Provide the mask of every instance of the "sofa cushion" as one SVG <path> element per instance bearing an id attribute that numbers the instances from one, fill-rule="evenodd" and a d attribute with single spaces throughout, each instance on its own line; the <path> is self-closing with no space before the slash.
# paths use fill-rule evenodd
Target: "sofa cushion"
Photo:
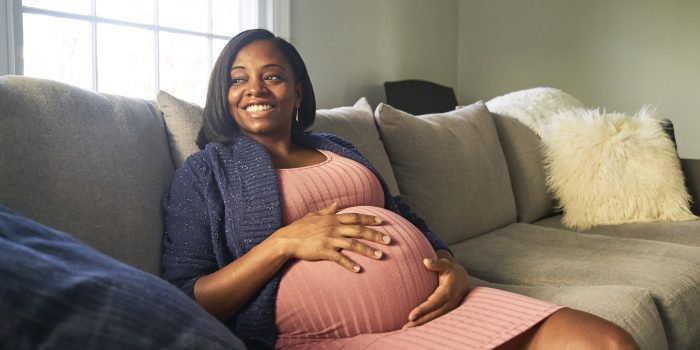
<path id="1" fill-rule="evenodd" d="M 395 175 L 390 163 L 385 149 L 376 126 L 371 107 L 366 98 L 362 97 L 351 107 L 341 107 L 330 109 L 321 109 L 317 110 L 315 122 L 313 126 L 313 132 L 334 134 L 351 142 L 370 162 L 381 174 L 390 190 L 393 195 L 400 195 L 399 190 Z"/>
<path id="2" fill-rule="evenodd" d="M 547 187 L 541 139 L 529 128 L 516 119 L 498 114 L 493 112 L 493 117 L 508 167 L 516 205 L 517 215 L 517 221 L 530 223 L 553 214 L 556 205 Z"/>
<path id="3" fill-rule="evenodd" d="M 552 88 L 534 88 L 512 92 L 492 99 L 486 102 L 487 107 L 492 113 L 508 166 L 516 204 L 518 221 L 530 223 L 553 214 L 555 203 L 547 189 L 544 168 L 542 144 L 539 135 L 535 132 L 543 122 L 559 110 L 574 107 L 583 107 L 582 103 L 570 95 L 560 90 Z"/>
<path id="4" fill-rule="evenodd" d="M 618 237 L 650 240 L 681 244 L 686 245 L 700 247 L 700 220 L 691 220 L 674 222 L 664 221 L 645 223 L 632 223 L 617 225 L 608 225 L 596 226 L 584 231 L 586 233 L 597 234 Z M 566 227 L 562 224 L 561 215 L 556 215 L 536 222 L 534 224 L 547 227 L 566 230 Z"/>
<path id="5" fill-rule="evenodd" d="M 593 226 L 638 222 L 692 220 L 696 218 L 691 212 L 689 206 L 690 197 L 685 187 L 684 178 L 676 151 L 671 140 L 663 129 L 653 110 L 644 107 L 634 116 L 591 109 L 576 108 L 561 111 L 552 117 L 541 136 L 546 147 L 545 158 L 548 185 L 563 209 L 562 224 L 574 230 L 585 230 Z"/>
<path id="6" fill-rule="evenodd" d="M 481 101 L 463 108 L 445 113 L 414 116 L 384 104 L 378 105 L 375 114 L 391 163 L 396 175 L 402 196 L 415 212 L 420 215 L 433 230 L 449 244 L 455 243 L 509 224 L 515 221 L 515 206 L 506 164 L 491 115 Z"/>
<path id="7" fill-rule="evenodd" d="M 174 172 L 163 121 L 154 105 L 144 100 L 96 93 L 56 82 L 26 77 L 0 76 L 0 150 L 0 202 L 18 212 L 42 223 L 73 234 L 102 251 L 125 262 L 153 273 L 159 272 L 163 220 L 161 202 L 162 196 L 169 187 Z"/>
<path id="8" fill-rule="evenodd" d="M 161 90 L 157 95 L 157 99 L 158 105 L 163 114 L 169 141 L 172 159 L 175 168 L 179 168 L 187 157 L 193 153 L 197 152 L 199 149 L 195 142 L 197 133 L 201 127 L 202 121 L 202 108 L 195 104 L 179 99 L 166 92 Z"/>
<path id="9" fill-rule="evenodd" d="M 692 349 L 700 347 L 700 302 L 700 248 L 662 242 L 576 233 L 529 224 L 517 223 L 451 246 L 457 258 L 473 276 L 498 283 L 552 286 L 615 285 L 634 286 L 647 289 L 657 305 L 670 348 L 679 349 Z"/>
<path id="10" fill-rule="evenodd" d="M 534 298 L 554 303 L 590 313 L 612 322 L 623 328 L 631 334 L 641 349 L 667 349 L 666 337 L 658 311 L 650 294 L 645 288 L 615 285 L 585 286 L 532 286 L 490 283 L 470 276 L 470 285 L 489 287 L 525 295 Z"/>
<path id="11" fill-rule="evenodd" d="M 13 214 L 0 206 L 0 279 L 4 282 L 0 286 L 0 348 L 7 349 L 244 349 L 243 344 L 220 322 L 179 290 L 160 278 L 128 266 L 88 247 L 68 235 Z"/>

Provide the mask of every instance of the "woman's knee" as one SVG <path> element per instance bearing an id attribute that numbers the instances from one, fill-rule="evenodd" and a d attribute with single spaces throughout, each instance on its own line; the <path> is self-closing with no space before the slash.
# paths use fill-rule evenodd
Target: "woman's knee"
<path id="1" fill-rule="evenodd" d="M 610 322 L 605 321 L 609 324 L 605 325 L 601 332 L 600 339 L 605 349 L 618 350 L 635 350 L 639 348 L 631 335 L 624 329 Z"/>
<path id="2" fill-rule="evenodd" d="M 536 344 L 549 344 L 540 348 L 544 349 L 552 345 L 560 346 L 577 344 L 579 348 L 590 349 L 605 349 L 618 350 L 639 349 L 638 345 L 627 331 L 611 322 L 594 315 L 585 312 L 567 308 L 558 311 L 544 322 L 535 336 Z"/>

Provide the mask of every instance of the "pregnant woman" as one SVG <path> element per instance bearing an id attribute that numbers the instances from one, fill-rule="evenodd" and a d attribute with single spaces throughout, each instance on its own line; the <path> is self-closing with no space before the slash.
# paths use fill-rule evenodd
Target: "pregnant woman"
<path id="1" fill-rule="evenodd" d="M 408 349 L 478 349 L 638 348 L 626 331 L 593 315 L 495 289 L 468 287 L 468 273 L 454 260 L 446 245 L 414 214 L 390 194 L 379 174 L 348 142 L 332 135 L 304 134 L 315 118 L 315 95 L 304 63 L 293 45 L 265 30 L 250 30 L 235 36 L 222 51 L 212 72 L 202 126 L 197 142 L 202 150 L 190 157 L 177 172 L 171 190 L 165 199 L 166 225 L 163 259 L 163 276 L 195 299 L 203 307 L 217 317 L 252 348 L 323 349 L 403 348 Z"/>

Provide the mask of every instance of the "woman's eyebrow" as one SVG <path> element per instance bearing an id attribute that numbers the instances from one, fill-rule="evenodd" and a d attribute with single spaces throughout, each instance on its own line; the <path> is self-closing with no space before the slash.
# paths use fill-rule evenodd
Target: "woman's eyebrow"
<path id="1" fill-rule="evenodd" d="M 286 70 L 285 69 L 283 65 L 274 63 L 270 63 L 270 64 L 263 65 L 262 68 L 278 68 L 282 70 Z M 231 71 L 238 69 L 245 69 L 245 67 L 243 66 L 233 66 L 231 69 Z"/>
<path id="2" fill-rule="evenodd" d="M 286 70 L 285 69 L 282 65 L 274 63 L 270 63 L 272 64 L 267 64 L 262 67 L 265 68 L 278 68 L 282 70 Z"/>

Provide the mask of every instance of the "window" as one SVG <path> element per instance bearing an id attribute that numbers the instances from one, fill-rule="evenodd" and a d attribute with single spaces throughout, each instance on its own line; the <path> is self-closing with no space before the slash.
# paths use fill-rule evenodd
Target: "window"
<path id="1" fill-rule="evenodd" d="M 11 73 L 56 80 L 96 91 L 153 99 L 157 91 L 162 89 L 184 99 L 203 104 L 210 70 L 220 51 L 231 37 L 242 30 L 260 27 L 269 28 L 279 35 L 288 37 L 288 1 L 274 0 L 5 0 L 14 7 L 8 14 L 14 15 L 13 21 L 15 48 L 14 57 L 7 57 L 15 63 L 16 71 Z"/>

